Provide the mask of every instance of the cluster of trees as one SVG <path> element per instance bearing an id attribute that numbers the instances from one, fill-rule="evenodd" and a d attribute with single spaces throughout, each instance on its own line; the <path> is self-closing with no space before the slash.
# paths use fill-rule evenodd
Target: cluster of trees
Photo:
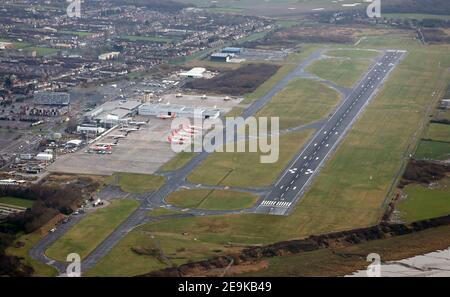
<path id="1" fill-rule="evenodd" d="M 253 91 L 266 80 L 276 73 L 279 68 L 279 65 L 265 64 L 248 64 L 237 69 L 238 70 L 227 71 L 211 79 L 197 79 L 186 83 L 185 86 L 188 88 L 213 92 L 218 93 L 229 94 L 235 96 L 239 96 Z"/>
<path id="2" fill-rule="evenodd" d="M 29 233 L 38 229 L 54 217 L 60 213 L 65 214 L 70 214 L 75 206 L 79 203 L 82 197 L 78 188 L 70 185 L 62 188 L 49 186 L 42 186 L 37 185 L 26 188 L 7 186 L 0 188 L 0 197 L 7 196 L 17 197 L 34 201 L 32 208 L 20 213 L 11 216 L 1 226 L 3 232 L 12 233 L 24 232 Z"/>

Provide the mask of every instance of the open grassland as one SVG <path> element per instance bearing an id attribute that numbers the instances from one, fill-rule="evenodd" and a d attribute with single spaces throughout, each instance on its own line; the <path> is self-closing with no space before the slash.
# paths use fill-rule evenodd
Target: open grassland
<path id="1" fill-rule="evenodd" d="M 426 139 L 430 139 L 435 141 L 446 142 L 450 143 L 450 125 L 433 123 L 429 125 L 427 132 L 424 138 Z"/>
<path id="2" fill-rule="evenodd" d="M 149 233 L 143 228 L 139 228 L 129 233 L 119 244 L 115 246 L 109 254 L 101 260 L 98 264 L 85 274 L 85 276 L 133 276 L 145 273 L 149 271 L 165 268 L 215 256 L 221 253 L 229 253 L 237 250 L 232 247 L 224 247 L 219 244 L 210 243 L 198 241 L 196 237 L 190 234 L 167 235 L 163 233 Z"/>
<path id="3" fill-rule="evenodd" d="M 444 160 L 450 158 L 450 143 L 425 140 L 421 140 L 419 144 L 415 153 L 415 158 L 421 160 Z"/>
<path id="4" fill-rule="evenodd" d="M 0 197 L 0 204 L 10 205 L 13 206 L 27 208 L 31 208 L 33 204 L 34 201 L 26 199 L 19 198 L 13 197 Z"/>
<path id="5" fill-rule="evenodd" d="M 185 165 L 192 159 L 195 154 L 196 153 L 190 152 L 180 152 L 173 158 L 163 165 L 161 168 L 162 171 L 173 171 L 181 168 Z"/>
<path id="6" fill-rule="evenodd" d="M 120 224 L 137 208 L 139 203 L 134 200 L 113 200 L 110 205 L 104 208 L 96 210 L 94 213 L 89 214 L 48 248 L 46 252 L 47 256 L 56 260 L 65 262 L 68 254 L 73 253 L 78 253 L 83 259 L 90 253 Z"/>
<path id="7" fill-rule="evenodd" d="M 335 50 L 330 50 L 325 53 L 328 56 L 344 58 L 361 59 L 373 59 L 381 54 L 381 53 L 377 51 L 367 50 L 354 50 L 350 49 L 348 50 L 339 49 Z"/>
<path id="8" fill-rule="evenodd" d="M 340 101 L 340 97 L 339 93 L 322 83 L 313 80 L 300 78 L 292 81 L 287 85 L 285 89 L 278 93 L 257 115 L 263 117 L 280 117 L 280 129 L 284 130 L 288 128 L 295 127 L 316 121 L 321 119 L 332 111 Z"/>
<path id="9" fill-rule="evenodd" d="M 217 152 L 212 154 L 198 167 L 187 177 L 190 182 L 203 184 L 232 186 L 241 187 L 251 187 L 268 186 L 272 184 L 295 155 L 303 146 L 311 136 L 313 131 L 304 131 L 302 132 L 285 134 L 279 137 L 280 144 L 278 161 L 274 163 L 261 163 L 260 158 L 261 154 L 247 151 L 242 153 L 236 152 Z"/>
<path id="10" fill-rule="evenodd" d="M 112 184 L 116 184 L 118 180 L 118 186 L 124 191 L 130 193 L 143 193 L 158 190 L 164 183 L 165 179 L 161 176 L 143 174 L 127 173 L 116 173 L 110 178 L 109 183 Z"/>
<path id="11" fill-rule="evenodd" d="M 250 193 L 222 190 L 213 190 L 197 189 L 195 190 L 185 190 L 174 192 L 167 197 L 166 201 L 170 204 L 185 208 L 193 208 L 213 210 L 230 210 L 248 208 L 252 207 L 259 197 Z"/>
<path id="12" fill-rule="evenodd" d="M 324 249 L 288 256 L 267 259 L 267 268 L 253 273 L 248 273 L 242 276 L 262 277 L 265 276 L 278 277 L 285 276 L 309 276 L 313 277 L 322 276 L 343 276 L 354 272 L 361 269 L 366 269 L 368 264 L 365 255 L 372 253 L 378 253 L 384 261 L 395 261 L 447 248 L 450 243 L 450 226 L 444 226 L 442 227 L 434 228 L 415 233 L 373 241 L 342 248 Z"/>
<path id="13" fill-rule="evenodd" d="M 432 188 L 422 185 L 409 185 L 402 191 L 407 195 L 406 199 L 401 201 L 398 205 L 397 209 L 401 212 L 401 219 L 407 222 L 426 219 L 450 214 L 450 179 L 446 179 L 439 182 L 439 186 L 433 186 Z"/>
<path id="14" fill-rule="evenodd" d="M 413 19 L 417 20 L 430 19 L 447 20 L 450 20 L 450 15 L 443 15 L 423 14 L 422 14 L 402 13 L 383 13 L 383 17 L 385 18 L 402 19 Z"/>
<path id="15" fill-rule="evenodd" d="M 6 254 L 14 256 L 21 257 L 24 264 L 31 266 L 34 270 L 33 276 L 46 277 L 50 277 L 57 276 L 58 274 L 57 270 L 50 266 L 42 263 L 33 259 L 29 255 L 29 250 L 41 240 L 42 240 L 43 236 L 37 232 L 26 234 L 22 235 L 16 240 L 14 244 L 6 249 Z"/>
<path id="16" fill-rule="evenodd" d="M 354 59 L 351 60 L 343 59 L 328 58 L 317 61 L 309 66 L 307 69 L 307 71 L 316 75 L 320 77 L 331 81 L 339 85 L 346 87 L 352 87 L 367 71 L 372 62 L 368 60 Z"/>

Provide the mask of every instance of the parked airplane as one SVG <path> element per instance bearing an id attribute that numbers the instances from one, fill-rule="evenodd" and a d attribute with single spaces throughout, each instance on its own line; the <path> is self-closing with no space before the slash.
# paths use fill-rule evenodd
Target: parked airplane
<path id="1" fill-rule="evenodd" d="M 110 137 L 114 138 L 112 139 L 117 139 L 126 138 L 126 135 L 111 135 Z"/>
<path id="2" fill-rule="evenodd" d="M 132 125 L 139 126 L 148 124 L 146 123 L 148 122 L 138 121 L 140 122 L 136 121 L 130 121 L 129 124 Z"/>

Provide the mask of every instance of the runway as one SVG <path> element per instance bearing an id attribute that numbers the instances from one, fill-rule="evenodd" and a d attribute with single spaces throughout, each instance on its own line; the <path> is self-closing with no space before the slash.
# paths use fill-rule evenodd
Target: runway
<path id="1" fill-rule="evenodd" d="M 314 136 L 311 140 L 289 165 L 265 198 L 259 201 L 259 205 L 255 208 L 257 213 L 261 213 L 277 215 L 288 215 L 295 205 L 300 199 L 328 157 L 342 140 L 355 121 L 364 110 L 365 107 L 394 68 L 405 53 L 405 51 L 388 50 L 384 54 L 368 72 L 318 132 Z"/>

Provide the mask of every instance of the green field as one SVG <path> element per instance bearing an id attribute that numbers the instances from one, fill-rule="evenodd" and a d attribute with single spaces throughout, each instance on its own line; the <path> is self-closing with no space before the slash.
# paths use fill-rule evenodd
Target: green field
<path id="1" fill-rule="evenodd" d="M 153 209 L 147 214 L 150 216 L 160 216 L 167 215 L 180 214 L 184 212 L 182 212 L 177 210 L 169 209 L 161 207 Z"/>
<path id="2" fill-rule="evenodd" d="M 131 41 L 145 41 L 163 43 L 168 43 L 177 41 L 177 38 L 173 38 L 161 36 L 141 36 L 125 35 L 121 35 L 120 38 L 125 39 Z"/>
<path id="3" fill-rule="evenodd" d="M 255 195 L 241 192 L 221 190 L 213 190 L 198 189 L 194 190 L 184 190 L 171 193 L 166 199 L 167 202 L 175 206 L 186 208 L 193 208 L 213 210 L 232 210 L 252 207 L 259 198 Z"/>
<path id="4" fill-rule="evenodd" d="M 19 198 L 13 197 L 0 197 L 0 204 L 5 204 L 14 206 L 27 208 L 31 208 L 34 202 L 34 201 L 26 199 Z"/>
<path id="5" fill-rule="evenodd" d="M 142 174 L 128 173 L 115 173 L 110 179 L 110 183 L 115 184 L 118 179 L 118 186 L 124 191 L 130 193 L 144 193 L 157 190 L 163 185 L 165 180 L 162 176 Z"/>
<path id="6" fill-rule="evenodd" d="M 339 85 L 346 87 L 352 87 L 367 71 L 372 62 L 368 60 L 352 59 L 353 60 L 341 59 L 329 58 L 327 59 L 319 60 L 310 65 L 306 70 L 324 79 L 329 80 Z"/>
<path id="7" fill-rule="evenodd" d="M 401 219 L 407 222 L 426 219 L 450 214 L 450 192 L 448 188 L 449 181 L 447 180 L 445 187 L 431 188 L 421 185 L 408 185 L 403 191 L 407 194 L 407 198 L 398 204 L 397 208 L 401 213 Z"/>
<path id="8" fill-rule="evenodd" d="M 420 232 L 378 240 L 371 241 L 347 247 L 324 249 L 287 256 L 267 258 L 268 264 L 268 268 L 257 272 L 248 273 L 241 276 L 260 277 L 271 277 L 302 276 L 306 277 L 331 276 L 343 276 L 362 269 L 366 269 L 368 264 L 365 257 L 360 256 L 372 253 L 378 253 L 384 261 L 395 261 L 446 248 L 449 244 L 450 232 L 450 226 L 443 226 L 441 227 L 428 229 Z"/>
<path id="9" fill-rule="evenodd" d="M 217 152 L 212 154 L 198 167 L 188 176 L 188 180 L 193 183 L 197 183 L 215 185 L 221 185 L 241 187 L 251 187 L 268 186 L 272 184 L 282 171 L 286 167 L 293 157 L 303 146 L 312 134 L 312 131 L 302 131 L 304 132 L 291 133 L 280 136 L 280 143 L 279 160 L 275 163 L 268 163 L 264 164 L 260 162 L 260 153 L 245 152 L 241 153 L 236 152 L 232 153 L 225 152 L 221 153 Z"/>
<path id="10" fill-rule="evenodd" d="M 422 14 L 402 13 L 383 13 L 382 17 L 385 18 L 404 19 L 414 19 L 418 20 L 429 19 L 448 20 L 450 20 L 450 15 L 443 15 L 423 14 Z"/>
<path id="11" fill-rule="evenodd" d="M 275 116 L 280 118 L 280 129 L 283 130 L 288 128 L 295 127 L 316 121 L 321 119 L 332 111 L 340 101 L 340 97 L 339 93 L 322 83 L 313 80 L 300 78 L 292 81 L 265 106 L 257 115 L 263 117 L 271 117 Z"/>
<path id="12" fill-rule="evenodd" d="M 223 252 L 232 252 L 233 249 L 218 244 L 201 242 L 195 237 L 189 234 L 178 234 L 175 236 L 170 235 L 149 233 L 145 228 L 138 228 L 127 234 L 123 240 L 118 243 L 107 256 L 100 260 L 101 261 L 83 276 L 133 276 L 145 273 L 152 270 L 165 268 L 214 256 Z M 134 252 L 132 248 L 146 249 L 152 251 L 157 251 L 155 255 L 144 255 Z M 162 254 L 166 257 L 162 258 L 157 254 Z"/>
<path id="13" fill-rule="evenodd" d="M 59 33 L 67 34 L 71 35 L 75 35 L 81 37 L 87 37 L 94 34 L 95 33 L 90 32 L 80 31 L 59 31 Z"/>
<path id="14" fill-rule="evenodd" d="M 68 254 L 73 253 L 78 253 L 83 259 L 90 254 L 107 236 L 113 232 L 115 228 L 123 222 L 139 205 L 138 201 L 132 200 L 113 200 L 110 205 L 106 207 L 89 214 L 78 223 L 48 248 L 46 252 L 47 256 L 56 260 L 65 262 Z"/>
<path id="15" fill-rule="evenodd" d="M 353 50 L 349 49 L 351 50 L 330 50 L 325 53 L 328 56 L 344 58 L 361 59 L 373 59 L 381 54 L 381 53 L 377 51 L 363 50 Z"/>
<path id="16" fill-rule="evenodd" d="M 450 143 L 444 142 L 440 142 L 424 140 L 421 140 L 419 144 L 415 153 L 415 158 L 421 160 L 442 160 L 446 159 L 450 157 Z"/>
<path id="17" fill-rule="evenodd" d="M 35 233 L 25 234 L 18 237 L 14 244 L 6 249 L 6 254 L 22 258 L 22 262 L 34 268 L 33 276 L 46 277 L 53 277 L 58 275 L 58 271 L 52 267 L 31 258 L 29 254 L 30 249 L 43 239 L 43 235 L 42 235 L 37 232 L 33 232 Z"/>
<path id="18" fill-rule="evenodd" d="M 181 168 L 185 165 L 192 159 L 195 154 L 196 153 L 188 152 L 180 152 L 173 158 L 163 165 L 161 168 L 162 171 L 173 171 Z"/>
<path id="19" fill-rule="evenodd" d="M 428 128 L 427 132 L 424 138 L 436 141 L 442 142 L 446 142 L 450 143 L 450 125 L 443 124 L 431 123 Z"/>

